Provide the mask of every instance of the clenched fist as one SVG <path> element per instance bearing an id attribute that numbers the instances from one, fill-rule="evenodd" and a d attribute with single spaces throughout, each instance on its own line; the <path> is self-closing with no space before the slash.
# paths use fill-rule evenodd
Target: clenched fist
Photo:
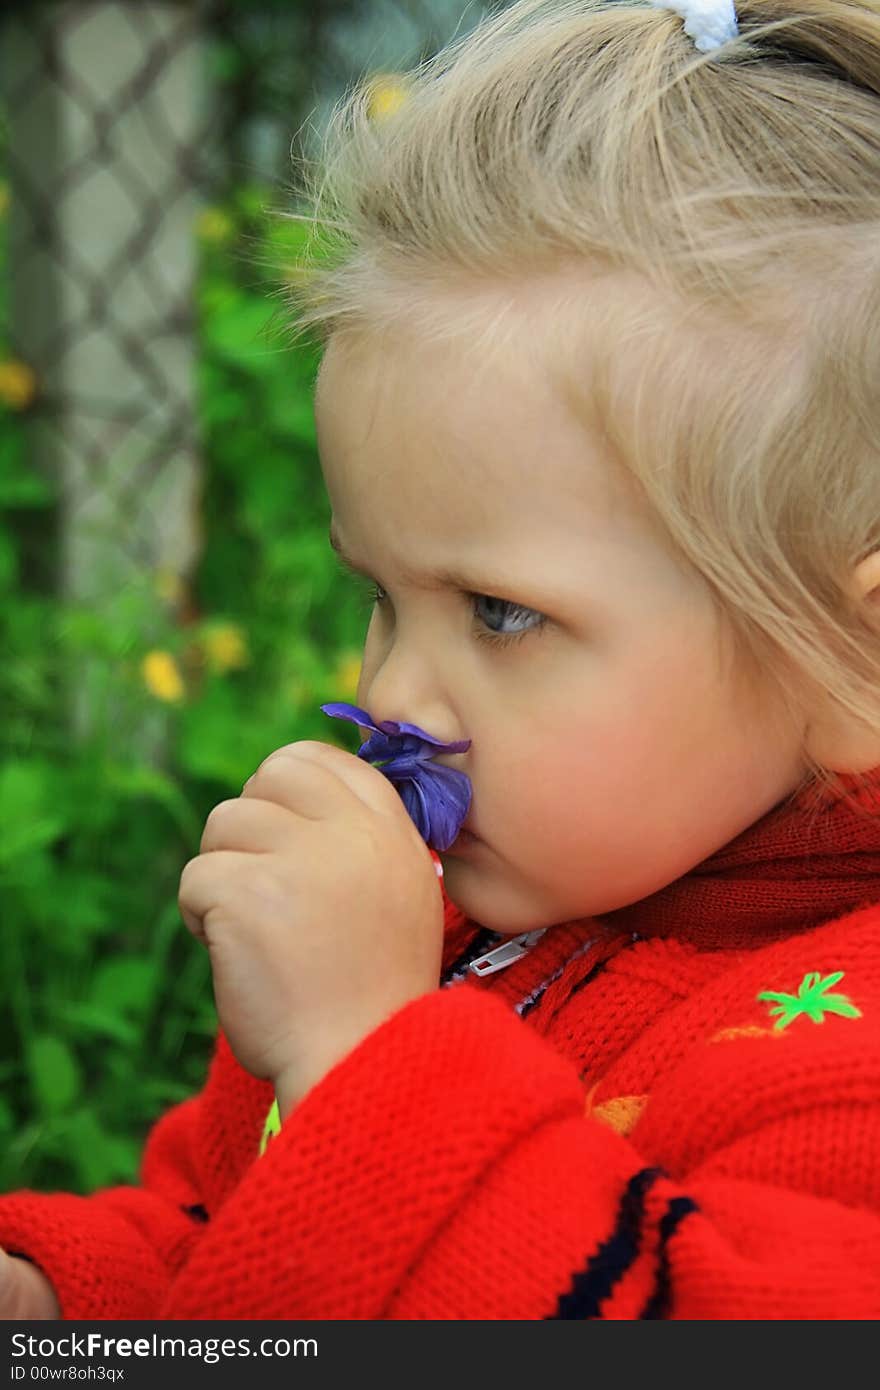
<path id="1" fill-rule="evenodd" d="M 237 799 L 221 802 L 208 816 L 198 855 L 182 871 L 178 901 L 185 925 L 209 950 L 218 1018 L 236 1058 L 253 1076 L 273 1081 L 282 1116 L 371 1031 L 406 1003 L 438 987 L 442 956 L 443 904 L 434 861 L 392 784 L 374 767 L 342 749 L 314 740 L 287 745 L 268 756 Z"/>

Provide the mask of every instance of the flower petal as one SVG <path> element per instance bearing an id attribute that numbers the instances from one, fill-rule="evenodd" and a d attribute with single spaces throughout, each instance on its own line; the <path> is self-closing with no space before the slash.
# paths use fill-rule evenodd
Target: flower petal
<path id="1" fill-rule="evenodd" d="M 354 705 L 342 702 L 323 704 L 320 710 L 330 717 L 344 719 L 362 726 L 375 730 L 377 726 L 366 711 Z"/>
<path id="2" fill-rule="evenodd" d="M 470 809 L 472 798 L 472 786 L 466 774 L 458 770 L 432 764 L 422 773 L 421 786 L 428 775 L 431 779 L 430 792 L 433 801 L 430 807 L 430 845 L 437 850 L 446 850 L 453 844 Z"/>
<path id="3" fill-rule="evenodd" d="M 358 750 L 357 756 L 375 765 L 395 786 L 413 823 L 431 848 L 441 851 L 449 848 L 456 838 L 470 807 L 472 796 L 471 782 L 465 773 L 436 763 L 434 759 L 438 753 L 466 751 L 471 745 L 471 739 L 445 743 L 415 725 L 397 721 L 374 721 L 366 711 L 346 703 L 332 703 L 320 707 L 330 717 L 346 719 L 372 731 Z"/>
<path id="4" fill-rule="evenodd" d="M 462 823 L 470 809 L 472 791 L 469 778 L 458 770 L 432 766 L 421 768 L 417 776 L 401 781 L 397 787 L 408 813 L 422 836 L 432 849 L 442 851 L 448 849 L 457 837 Z"/>
<path id="5" fill-rule="evenodd" d="M 390 721 L 380 721 L 376 727 L 389 734 L 398 735 L 410 735 L 431 746 L 437 751 L 450 752 L 460 752 L 467 751 L 471 745 L 471 740 L 463 740 L 449 743 L 445 743 L 424 731 L 418 726 L 404 722 Z"/>
<path id="6" fill-rule="evenodd" d="M 407 812 L 424 840 L 430 844 L 432 839 L 432 828 L 428 802 L 419 783 L 413 779 L 399 783 L 398 790 Z"/>
<path id="7" fill-rule="evenodd" d="M 464 752 L 471 746 L 471 739 L 445 743 L 414 724 L 388 720 L 375 722 L 366 711 L 354 705 L 342 702 L 323 704 L 320 709 L 330 717 L 345 719 L 391 737 L 411 736 L 439 751 L 448 752 Z"/>

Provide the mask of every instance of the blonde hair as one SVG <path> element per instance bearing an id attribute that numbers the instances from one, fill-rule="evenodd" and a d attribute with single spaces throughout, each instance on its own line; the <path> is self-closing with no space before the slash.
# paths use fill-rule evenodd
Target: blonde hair
<path id="1" fill-rule="evenodd" d="M 880 621 L 848 592 L 854 565 L 880 547 L 880 0 L 740 0 L 739 37 L 713 53 L 699 54 L 670 10 L 598 0 L 518 0 L 398 79 L 402 98 L 376 119 L 374 79 L 358 83 L 336 103 L 317 162 L 302 161 L 305 212 L 286 214 L 310 224 L 310 251 L 286 278 L 295 335 L 332 336 L 413 324 L 424 339 L 471 332 L 474 349 L 487 352 L 511 331 L 511 314 L 488 314 L 476 287 L 507 288 L 511 310 L 523 284 L 568 274 L 548 344 L 572 404 L 602 426 L 606 442 L 682 560 L 703 576 L 744 657 L 775 679 L 795 709 L 806 685 L 880 735 Z M 635 273 L 653 288 L 634 308 L 633 297 L 591 294 L 590 280 Z M 805 754 L 807 781 L 843 796 L 849 783 Z M 602 345 L 586 368 L 586 328 Z"/>

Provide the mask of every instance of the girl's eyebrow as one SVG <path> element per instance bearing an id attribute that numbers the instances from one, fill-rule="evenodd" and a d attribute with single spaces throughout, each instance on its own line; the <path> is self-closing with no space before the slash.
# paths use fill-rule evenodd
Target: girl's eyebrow
<path id="1" fill-rule="evenodd" d="M 417 573 L 406 571 L 403 576 L 407 583 L 432 591 L 437 591 L 450 587 L 470 592 L 493 593 L 493 588 L 486 588 L 484 580 L 478 585 L 473 576 L 465 576 L 459 572 L 447 569 L 434 569 Z M 328 535 L 329 543 L 347 569 L 356 575 L 364 573 L 346 552 L 332 523 Z M 509 581 L 498 582 L 497 587 L 503 589 L 509 586 Z"/>

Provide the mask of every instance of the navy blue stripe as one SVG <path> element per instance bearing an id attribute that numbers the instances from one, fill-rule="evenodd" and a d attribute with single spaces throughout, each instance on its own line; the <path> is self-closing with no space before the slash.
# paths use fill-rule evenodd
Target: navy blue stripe
<path id="1" fill-rule="evenodd" d="M 209 1215 L 205 1208 L 200 1204 L 189 1206 L 182 1206 L 181 1211 L 192 1219 L 201 1223 L 205 1223 L 209 1221 Z"/>
<path id="2" fill-rule="evenodd" d="M 442 974 L 441 979 L 441 985 L 447 984 L 455 974 L 464 969 L 475 959 L 479 957 L 490 946 L 501 942 L 505 939 L 489 928 L 481 928 L 477 932 L 470 943 Z"/>
<path id="3" fill-rule="evenodd" d="M 640 1315 L 640 1320 L 654 1320 L 666 1317 L 669 1309 L 671 1296 L 668 1245 L 670 1239 L 686 1216 L 700 1209 L 693 1200 L 685 1196 L 672 1199 L 660 1224 L 660 1243 L 659 1260 L 654 1293 L 648 1301 Z"/>
<path id="4" fill-rule="evenodd" d="M 560 1296 L 552 1320 L 584 1320 L 598 1317 L 600 1305 L 609 1295 L 637 1258 L 640 1248 L 646 1194 L 664 1171 L 660 1168 L 646 1168 L 637 1173 L 628 1183 L 621 1200 L 614 1232 L 589 1261 L 585 1268 L 574 1275 L 570 1291 Z"/>

